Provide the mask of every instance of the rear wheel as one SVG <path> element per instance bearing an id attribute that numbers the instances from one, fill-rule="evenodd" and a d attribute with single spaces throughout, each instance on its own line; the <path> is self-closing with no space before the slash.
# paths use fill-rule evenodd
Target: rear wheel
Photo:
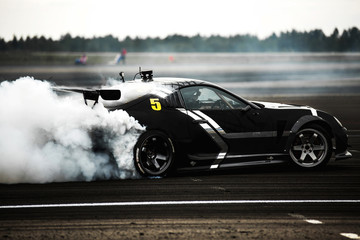
<path id="1" fill-rule="evenodd" d="M 142 175 L 147 176 L 163 176 L 167 175 L 171 171 L 174 164 L 174 148 L 172 143 L 170 139 L 163 133 L 159 131 L 150 131 L 143 134 L 139 139 L 135 147 L 135 165 L 137 169 Z"/>
<path id="2" fill-rule="evenodd" d="M 320 168 L 325 166 L 330 159 L 332 152 L 332 146 L 330 137 L 322 127 L 317 125 L 310 125 L 310 126 L 300 130 L 296 135 L 292 143 L 290 150 L 290 156 L 293 162 L 297 166 L 304 168 Z"/>

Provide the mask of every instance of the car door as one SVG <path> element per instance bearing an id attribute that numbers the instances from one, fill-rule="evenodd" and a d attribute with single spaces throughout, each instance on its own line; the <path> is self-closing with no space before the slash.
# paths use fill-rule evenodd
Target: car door
<path id="1" fill-rule="evenodd" d="M 209 137 L 220 147 L 220 158 L 225 159 L 225 156 L 230 159 L 234 156 L 264 153 L 270 150 L 273 136 L 272 125 L 272 120 L 268 114 L 252 104 L 225 91 L 215 87 L 205 85 L 203 86 L 193 86 L 184 88 L 180 90 L 184 103 L 189 115 L 193 116 L 193 122 L 189 124 L 192 137 L 196 138 L 199 131 L 199 125 L 203 125 L 203 131 L 207 132 Z M 210 126 L 210 129 L 204 125 Z"/>

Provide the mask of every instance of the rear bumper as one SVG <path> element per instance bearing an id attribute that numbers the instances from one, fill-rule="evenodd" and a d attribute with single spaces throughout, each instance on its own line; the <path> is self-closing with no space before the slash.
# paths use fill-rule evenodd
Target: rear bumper
<path id="1" fill-rule="evenodd" d="M 336 161 L 339 160 L 347 159 L 352 157 L 352 154 L 348 151 L 347 150 L 343 152 L 335 155 L 335 159 Z"/>

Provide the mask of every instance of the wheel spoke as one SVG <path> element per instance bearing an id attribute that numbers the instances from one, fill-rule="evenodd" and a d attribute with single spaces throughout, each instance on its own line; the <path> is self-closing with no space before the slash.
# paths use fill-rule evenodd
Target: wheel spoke
<path id="1" fill-rule="evenodd" d="M 146 162 L 147 166 L 149 166 L 149 167 L 153 165 L 151 161 L 151 160 L 148 159 Z"/>
<path id="2" fill-rule="evenodd" d="M 155 168 L 160 169 L 160 166 L 158 162 L 157 163 L 157 159 L 152 159 L 151 161 L 155 167 Z"/>
<path id="3" fill-rule="evenodd" d="M 305 138 L 303 134 L 300 134 L 299 137 L 303 145 L 304 143 L 305 145 L 306 141 Z"/>
<path id="4" fill-rule="evenodd" d="M 295 145 L 297 146 L 293 146 L 293 150 L 298 151 L 302 151 L 302 145 Z"/>
<path id="5" fill-rule="evenodd" d="M 314 151 L 320 151 L 325 150 L 325 146 L 323 145 L 314 145 L 313 148 Z"/>
<path id="6" fill-rule="evenodd" d="M 313 144 L 317 138 L 318 136 L 318 134 L 317 133 L 313 133 L 312 137 L 310 139 L 310 143 Z"/>
<path id="7" fill-rule="evenodd" d="M 156 159 L 156 160 L 160 160 L 165 161 L 167 160 L 167 157 L 166 156 L 161 154 L 157 154 Z"/>
<path id="8" fill-rule="evenodd" d="M 307 153 L 302 152 L 300 159 L 302 161 L 304 161 L 307 155 Z"/>
<path id="9" fill-rule="evenodd" d="M 312 159 L 313 161 L 317 161 L 318 160 L 315 154 L 313 153 L 315 152 L 312 152 L 308 154 Z"/>

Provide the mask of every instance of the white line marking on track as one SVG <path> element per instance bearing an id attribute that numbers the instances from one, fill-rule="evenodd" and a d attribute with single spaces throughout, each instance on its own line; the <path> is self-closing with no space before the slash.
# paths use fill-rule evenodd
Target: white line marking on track
<path id="1" fill-rule="evenodd" d="M 313 224 L 322 224 L 324 223 L 318 220 L 312 219 L 308 219 L 304 216 L 300 214 L 293 214 L 289 213 L 288 215 L 295 218 L 300 219 L 306 222 Z"/>
<path id="2" fill-rule="evenodd" d="M 323 224 L 323 222 L 319 221 L 320 220 L 310 219 L 305 219 L 306 222 L 313 224 Z"/>
<path id="3" fill-rule="evenodd" d="M 121 206 L 125 206 L 162 205 L 198 205 L 221 204 L 287 204 L 296 203 L 300 204 L 307 203 L 322 203 L 326 204 L 343 203 L 360 203 L 360 200 L 206 200 L 204 201 L 155 201 L 133 202 L 114 202 L 92 203 L 76 203 L 54 204 L 43 204 L 21 205 L 6 205 L 0 206 L 0 209 L 11 209 L 34 208 L 55 208 L 78 207 L 100 207 Z"/>
<path id="4" fill-rule="evenodd" d="M 358 234 L 352 233 L 340 233 L 340 235 L 346 237 L 350 239 L 354 239 L 359 240 L 360 238 L 360 236 Z"/>

